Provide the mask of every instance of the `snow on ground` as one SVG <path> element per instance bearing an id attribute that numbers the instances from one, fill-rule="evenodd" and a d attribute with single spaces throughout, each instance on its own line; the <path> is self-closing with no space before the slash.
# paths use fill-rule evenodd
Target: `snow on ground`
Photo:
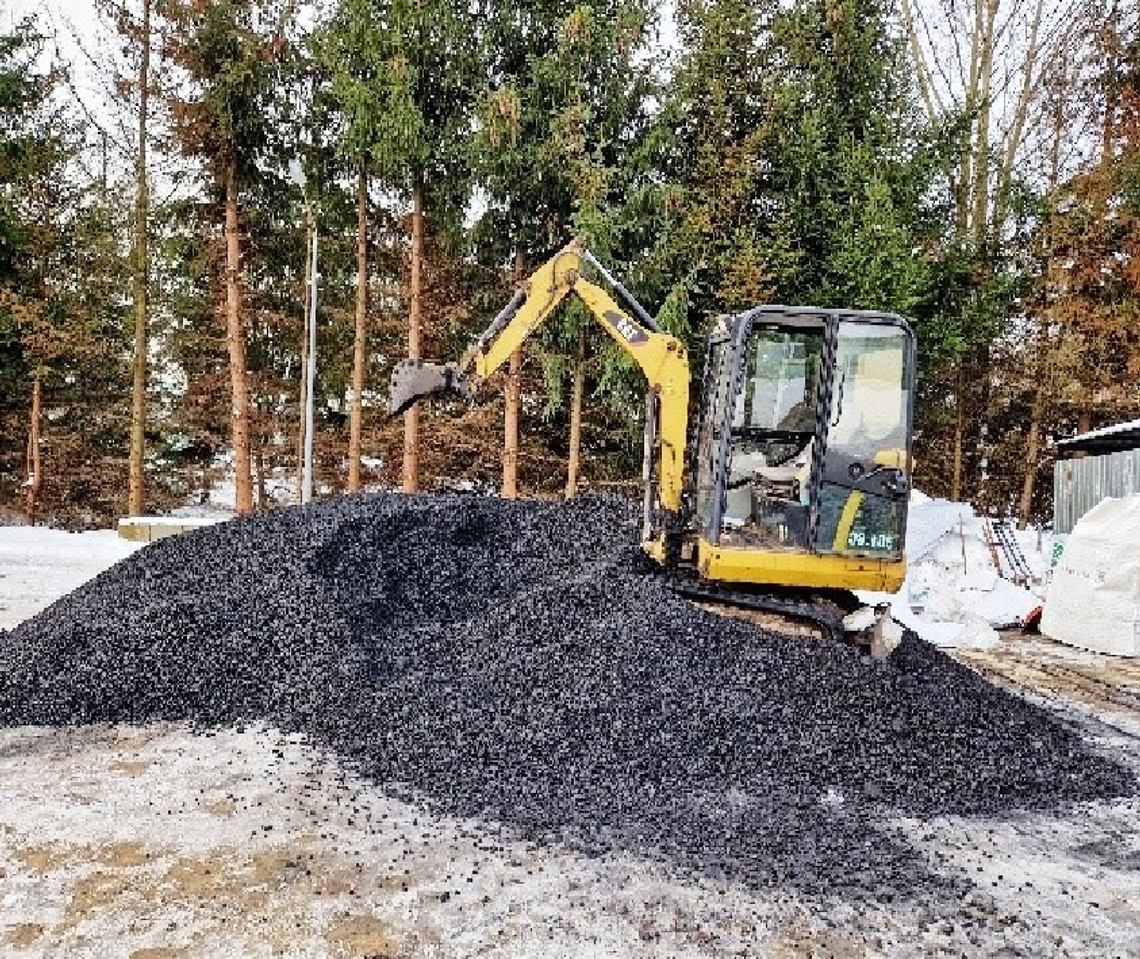
<path id="1" fill-rule="evenodd" d="M 264 726 L 217 730 L 203 736 L 175 723 L 144 726 L 0 730 L 0 904 L 0 954 L 31 957 L 314 957 L 499 957 L 696 956 L 779 954 L 803 937 L 840 945 L 853 956 L 867 934 L 856 927 L 842 934 L 791 891 L 776 899 L 758 897 L 732 882 L 680 877 L 666 866 L 619 853 L 601 860 L 556 847 L 541 849 L 499 837 L 479 823 L 436 816 L 386 796 L 298 738 Z M 870 908 L 873 918 L 886 924 L 889 908 Z"/>
<path id="2" fill-rule="evenodd" d="M 121 539 L 113 529 L 74 533 L 44 527 L 0 526 L 0 629 L 9 629 L 45 608 L 58 597 L 67 593 L 140 548 L 144 544 Z"/>
<path id="3" fill-rule="evenodd" d="M 908 576 L 898 594 L 859 592 L 860 599 L 868 603 L 890 603 L 893 617 L 930 642 L 943 647 L 988 648 L 998 642 L 995 628 L 1017 624 L 1041 601 L 1039 593 L 1004 578 L 996 565 L 985 539 L 984 522 L 968 504 L 930 498 L 916 490 L 911 497 L 907 525 Z M 1029 585 L 1043 591 L 1050 566 L 1051 538 L 1033 529 L 1014 533 L 1033 578 Z"/>

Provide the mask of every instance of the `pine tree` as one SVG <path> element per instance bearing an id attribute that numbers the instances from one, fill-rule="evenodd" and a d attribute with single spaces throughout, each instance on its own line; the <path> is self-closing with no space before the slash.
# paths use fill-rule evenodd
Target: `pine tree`
<path id="1" fill-rule="evenodd" d="M 124 323 L 118 281 L 124 270 L 124 237 L 115 212 L 124 201 L 107 182 L 86 179 L 80 166 L 69 166 L 83 146 L 75 123 L 54 93 L 61 74 L 37 69 L 43 41 L 30 19 L 0 39 L 0 436 L 7 455 L 0 459 L 0 490 L 24 485 L 26 514 L 31 518 L 50 510 L 56 518 L 88 523 L 115 512 L 108 477 L 122 457 L 123 419 L 117 409 L 126 389 Z M 50 425 L 39 413 L 51 409 Z"/>
<path id="2" fill-rule="evenodd" d="M 514 284 L 524 280 L 527 262 L 540 263 L 557 242 L 564 239 L 571 211 L 570 185 L 564 157 L 559 156 L 552 129 L 552 121 L 564 107 L 568 85 L 557 58 L 564 21 L 574 5 L 563 1 L 551 3 L 501 3 L 494 6 L 484 30 L 489 89 L 481 105 L 481 129 L 476 141 L 477 164 L 489 203 L 476 232 L 480 258 L 494 269 L 507 261 Z M 517 497 L 522 358 L 522 347 L 510 357 L 504 394 L 504 436 L 501 493 L 506 498 Z"/>
<path id="3" fill-rule="evenodd" d="M 774 200 L 768 155 L 781 133 L 773 124 L 770 107 L 775 91 L 773 49 L 767 29 L 774 7 L 743 0 L 683 1 L 677 6 L 677 25 L 681 48 L 656 133 L 667 185 L 656 205 L 659 228 L 656 248 L 647 266 L 668 294 L 670 313 L 691 314 L 697 322 L 689 345 L 692 355 L 700 355 L 701 329 L 706 317 L 764 302 L 793 276 L 798 263 L 786 210 Z"/>
<path id="4" fill-rule="evenodd" d="M 175 128 L 184 153 L 203 160 L 224 213 L 224 310 L 230 370 L 232 442 L 235 472 L 236 512 L 247 515 L 253 508 L 250 396 L 247 368 L 247 320 L 243 304 L 240 205 L 243 186 L 258 175 L 258 162 L 286 132 L 279 121 L 285 100 L 280 84 L 291 49 L 286 35 L 291 5 L 273 0 L 252 4 L 227 1 L 202 5 L 189 0 L 169 0 L 161 10 L 172 27 L 166 38 L 165 56 L 182 70 L 190 92 L 172 99 Z"/>
<path id="5" fill-rule="evenodd" d="M 482 105 L 478 145 L 479 167 L 488 196 L 488 208 L 476 230 L 481 256 L 494 269 L 509 263 L 516 283 L 525 272 L 523 265 L 539 263 L 577 234 L 607 261 L 626 254 L 618 222 L 637 181 L 635 171 L 642 160 L 639 138 L 645 127 L 652 83 L 645 55 L 652 27 L 651 5 L 634 0 L 585 3 L 498 4 L 486 30 L 492 86 Z M 564 404 L 564 372 L 576 355 L 580 329 L 593 321 L 573 302 L 545 329 L 537 346 L 548 394 L 547 416 L 560 412 Z M 517 495 L 521 350 L 512 357 L 506 386 L 502 493 L 507 497 Z M 570 447 L 578 450 L 584 387 L 571 390 Z M 605 350 L 600 357 L 613 363 L 614 356 Z M 582 384 L 581 370 L 574 373 L 575 384 Z"/>
<path id="6" fill-rule="evenodd" d="M 470 9 L 442 0 L 341 0 L 325 39 L 324 62 L 333 69 L 333 90 L 345 120 L 341 143 L 373 171 L 382 185 L 396 189 L 410 199 L 411 217 L 408 292 L 408 356 L 415 358 L 422 354 L 425 238 L 430 204 L 443 221 L 466 196 L 465 148 L 474 86 L 479 70 L 478 50 L 473 42 L 475 19 Z M 403 489 L 411 493 L 419 488 L 419 411 L 415 406 L 405 413 Z"/>
<path id="7" fill-rule="evenodd" d="M 30 202 L 35 184 L 58 175 L 69 150 L 55 122 L 60 118 L 49 108 L 49 96 L 59 76 L 34 69 L 44 43 L 31 19 L 18 23 L 10 34 L 0 36 L 0 190 L 0 390 L 6 418 L 12 414 L 16 397 L 25 395 L 24 384 L 29 373 L 28 360 L 22 345 L 21 330 L 28 317 L 37 309 L 44 290 L 35 269 L 37 232 Z M 10 427 L 5 427 L 5 435 L 11 436 Z"/>

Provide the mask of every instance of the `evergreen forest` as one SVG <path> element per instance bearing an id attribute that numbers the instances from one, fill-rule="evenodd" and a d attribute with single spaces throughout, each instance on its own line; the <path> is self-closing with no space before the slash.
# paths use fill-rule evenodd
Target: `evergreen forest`
<path id="1" fill-rule="evenodd" d="M 308 401 L 313 403 L 313 484 L 318 497 L 371 489 L 478 489 L 510 496 L 562 496 L 585 490 L 633 493 L 640 483 L 643 398 L 641 375 L 578 306 L 564 309 L 482 388 L 474 407 L 435 402 L 390 419 L 385 404 L 392 367 L 409 354 L 453 361 L 503 307 L 522 278 L 576 236 L 697 359 L 714 318 L 767 302 L 900 312 L 918 334 L 914 485 L 1024 523 L 1050 519 L 1055 440 L 1140 416 L 1140 26 L 1135 5 L 1108 0 L 190 0 L 93 0 L 8 11 L 0 15 L 0 522 L 40 522 L 81 528 L 205 501 L 224 487 L 239 515 L 297 502 Z M 316 311 L 316 386 L 306 397 L 309 312 Z"/>

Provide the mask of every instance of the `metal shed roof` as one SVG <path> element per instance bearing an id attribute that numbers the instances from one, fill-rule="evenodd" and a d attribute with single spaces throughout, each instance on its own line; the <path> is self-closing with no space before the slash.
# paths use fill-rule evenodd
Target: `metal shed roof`
<path id="1" fill-rule="evenodd" d="M 1140 449 L 1140 420 L 1134 420 L 1102 428 L 1059 441 L 1055 444 L 1063 452 L 1085 452 L 1104 453 Z"/>

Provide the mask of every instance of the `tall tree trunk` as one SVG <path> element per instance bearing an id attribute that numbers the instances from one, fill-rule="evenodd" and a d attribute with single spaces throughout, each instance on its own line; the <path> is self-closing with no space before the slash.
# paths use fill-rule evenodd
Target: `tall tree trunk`
<path id="1" fill-rule="evenodd" d="M 147 364 L 148 226 L 148 193 L 146 160 L 148 91 L 150 44 L 150 0 L 143 0 L 142 47 L 139 75 L 140 100 L 138 122 L 138 150 L 136 158 L 136 209 L 134 262 L 132 278 L 135 320 L 132 380 L 132 406 L 128 474 L 128 516 L 137 516 L 143 514 L 145 503 L 145 480 L 144 476 Z"/>
<path id="2" fill-rule="evenodd" d="M 994 207 L 993 220 L 996 232 L 1000 233 L 1009 207 L 1013 168 L 1017 152 L 1023 139 L 1025 125 L 1037 80 L 1035 69 L 1039 52 L 1038 36 L 1043 10 L 1043 0 L 1036 0 L 1029 36 L 1022 64 L 1022 86 L 1014 112 L 1013 121 L 1006 135 L 1005 149 L 998 176 L 998 187 Z"/>
<path id="3" fill-rule="evenodd" d="M 995 22 L 999 0 L 985 0 L 983 8 L 983 27 L 979 55 L 979 81 L 977 107 L 978 112 L 973 165 L 974 178 L 972 219 L 975 243 L 979 250 L 986 248 L 989 232 L 988 187 L 990 148 L 990 122 L 992 113 L 990 92 L 993 67 Z"/>
<path id="4" fill-rule="evenodd" d="M 936 89 L 931 82 L 929 66 L 922 50 L 909 0 L 901 0 L 901 11 L 915 69 L 916 77 L 929 120 L 934 121 L 944 111 Z"/>
<path id="5" fill-rule="evenodd" d="M 1049 347 L 1044 329 L 1042 332 L 1042 341 L 1039 346 L 1036 384 L 1031 412 L 1025 453 L 1024 474 L 1018 513 L 1018 529 L 1025 530 L 1030 518 L 1037 474 L 1037 460 L 1040 450 L 1040 437 L 1046 396 L 1048 369 L 1047 355 Z"/>
<path id="6" fill-rule="evenodd" d="M 265 410 L 257 409 L 257 428 L 253 435 L 257 438 L 253 451 L 253 455 L 257 479 L 257 508 L 261 510 L 265 509 L 268 499 L 265 460 L 264 452 L 267 441 L 265 421 L 267 414 Z"/>
<path id="7" fill-rule="evenodd" d="M 964 406 L 966 401 L 965 392 L 965 378 L 963 374 L 963 360 L 959 358 L 955 382 L 955 395 L 956 411 L 952 473 L 951 500 L 957 502 L 961 502 L 962 492 L 963 454 L 963 434 L 965 426 Z"/>
<path id="8" fill-rule="evenodd" d="M 1102 42 L 1105 62 L 1105 81 L 1104 86 L 1105 112 L 1102 130 L 1102 143 L 1101 164 L 1103 169 L 1107 170 L 1115 157 L 1116 115 L 1120 100 L 1120 92 L 1119 72 L 1121 55 L 1119 37 L 1119 6 L 1114 0 L 1102 28 L 1104 38 Z"/>
<path id="9" fill-rule="evenodd" d="M 368 186 L 367 173 L 362 160 L 358 173 L 357 208 L 357 275 L 354 356 L 352 384 L 353 392 L 350 419 L 348 492 L 358 492 L 361 487 L 362 396 L 364 385 L 367 356 L 367 332 L 366 328 L 368 299 L 367 212 Z"/>
<path id="10" fill-rule="evenodd" d="M 958 176 L 955 193 L 956 231 L 959 240 L 964 240 L 968 235 L 971 204 L 971 186 L 976 180 L 973 169 L 975 139 L 971 136 L 972 126 L 967 126 L 963 131 Z M 983 0 L 974 0 L 974 26 L 970 41 L 970 62 L 968 78 L 966 84 L 966 104 L 968 109 L 972 109 L 977 105 L 980 78 L 981 42 L 983 27 Z"/>
<path id="11" fill-rule="evenodd" d="M 578 331 L 578 339 L 571 400 L 568 473 L 566 492 L 566 498 L 570 499 L 576 497 L 580 467 L 581 424 L 585 382 L 586 328 L 583 324 Z"/>
<path id="12" fill-rule="evenodd" d="M 522 347 L 521 346 L 510 355 L 505 395 L 503 473 L 501 494 L 503 498 L 514 499 L 518 496 L 517 474 L 518 464 L 521 386 Z M 516 245 L 514 257 L 513 277 L 516 284 L 522 282 L 525 269 L 525 253 L 521 245 Z"/>
<path id="13" fill-rule="evenodd" d="M 250 417 L 245 336 L 241 309 L 239 279 L 240 257 L 236 163 L 232 157 L 227 160 L 225 173 L 226 305 L 227 343 L 229 351 L 232 397 L 231 416 L 235 473 L 235 512 L 242 516 L 251 514 L 253 509 L 250 445 Z"/>
<path id="14" fill-rule="evenodd" d="M 1055 300 L 1056 292 L 1051 270 L 1046 274 L 1045 307 L 1038 328 L 1038 352 L 1035 371 L 1035 386 L 1025 453 L 1024 475 L 1018 513 L 1018 528 L 1023 530 L 1027 527 L 1031 514 L 1037 476 L 1037 459 L 1039 455 L 1042 427 L 1051 384 L 1051 346 L 1049 326 L 1056 321 L 1059 309 Z M 1066 66 L 1062 65 L 1059 83 L 1053 92 L 1052 115 L 1052 137 L 1049 156 L 1049 170 L 1046 195 L 1049 200 L 1050 213 L 1046 215 L 1052 217 L 1060 173 L 1060 155 L 1065 117 L 1067 74 Z"/>
<path id="15" fill-rule="evenodd" d="M 422 341 L 422 275 L 424 248 L 424 184 L 418 181 L 413 189 L 412 235 L 410 273 L 410 288 L 408 356 L 413 359 L 421 357 Z M 419 424 L 418 405 L 414 405 L 404 413 L 405 424 L 403 470 L 403 491 L 410 493 L 418 491 Z"/>
<path id="16" fill-rule="evenodd" d="M 42 485 L 42 465 L 40 448 L 41 398 L 41 379 L 38 372 L 34 379 L 30 417 L 27 456 L 27 479 L 25 499 L 25 515 L 27 525 L 35 525 L 38 500 Z"/>
<path id="17" fill-rule="evenodd" d="M 304 475 L 304 456 L 307 421 L 306 416 L 308 384 L 308 362 L 310 299 L 312 292 L 312 270 L 310 213 L 306 213 L 306 238 L 302 319 L 301 330 L 301 344 L 299 380 L 299 418 L 296 465 L 296 504 L 303 503 Z"/>

